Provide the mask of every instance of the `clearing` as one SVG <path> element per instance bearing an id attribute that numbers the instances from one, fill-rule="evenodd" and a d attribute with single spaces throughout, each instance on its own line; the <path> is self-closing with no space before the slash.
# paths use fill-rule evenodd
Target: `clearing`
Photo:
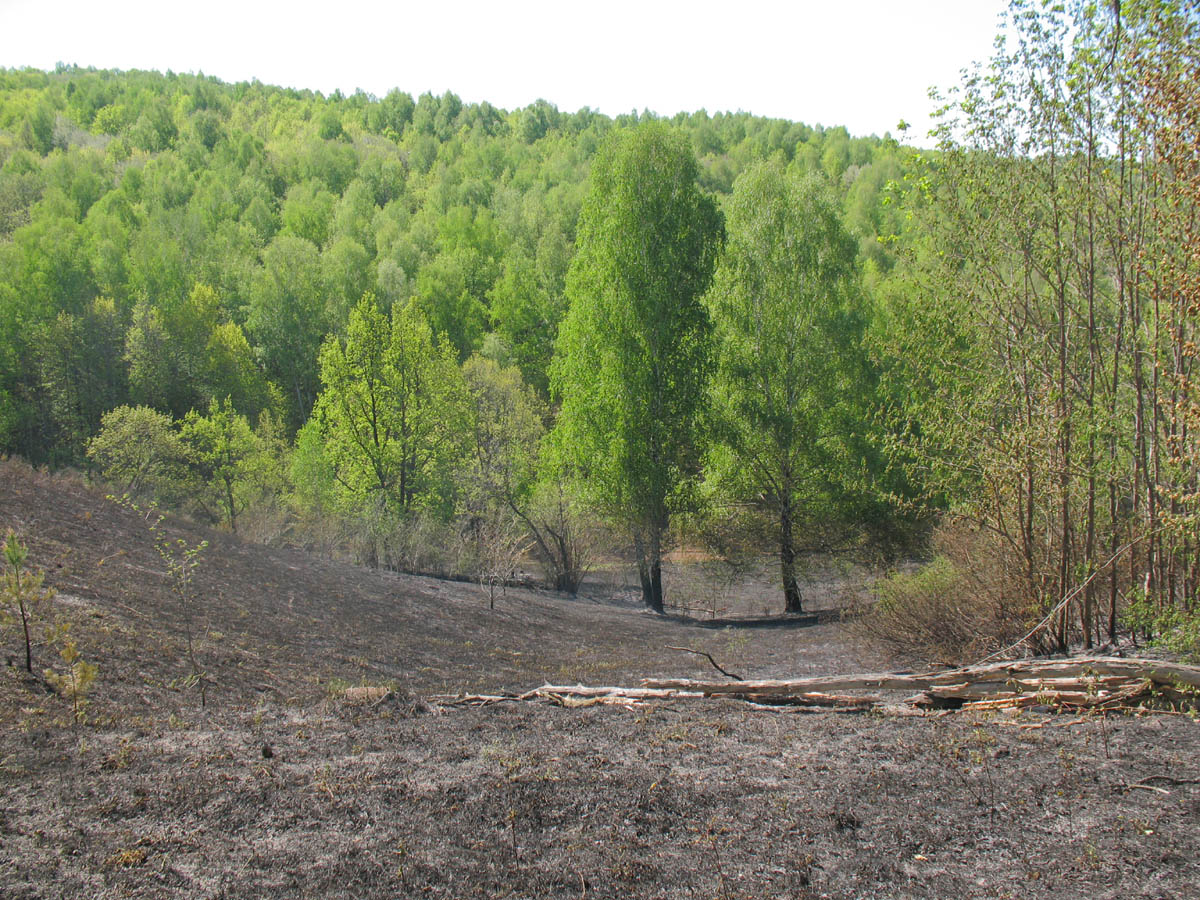
<path id="1" fill-rule="evenodd" d="M 1012 711 L 921 716 L 761 709 L 733 700 L 671 701 L 632 709 L 509 702 L 480 708 L 439 708 L 434 695 L 528 690 L 545 682 L 635 685 L 646 676 L 716 678 L 706 659 L 666 648 L 702 649 L 739 675 L 767 678 L 867 671 L 886 665 L 849 639 L 836 620 L 715 627 L 643 613 L 617 581 L 597 581 L 583 598 L 509 588 L 489 613 L 486 592 L 473 585 L 376 572 L 252 544 L 170 519 L 170 536 L 209 543 L 196 577 L 200 663 L 211 681 L 206 709 L 187 680 L 182 614 L 142 519 L 71 480 L 0 460 L 0 529 L 16 528 L 59 596 L 54 608 L 72 621 L 82 654 L 100 669 L 85 725 L 74 731 L 64 701 L 23 676 L 15 633 L 5 637 L 0 673 L 0 894 L 7 898 L 210 897 L 843 898 L 1200 898 L 1200 725 L 1189 715 L 1058 716 Z M 353 686 L 392 687 L 388 696 L 345 690 Z M 35 664 L 50 665 L 51 650 L 39 646 Z"/>

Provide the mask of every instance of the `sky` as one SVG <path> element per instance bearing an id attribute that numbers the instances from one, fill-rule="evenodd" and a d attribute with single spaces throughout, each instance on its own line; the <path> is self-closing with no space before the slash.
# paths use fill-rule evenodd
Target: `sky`
<path id="1" fill-rule="evenodd" d="M 908 140 L 921 144 L 929 127 L 929 87 L 947 88 L 958 82 L 962 68 L 988 58 L 1005 0 L 731 0 L 574 2 L 567 0 L 372 2 L 348 0 L 274 2 L 211 0 L 202 3 L 171 0 L 0 0 L 0 66 L 51 69 L 59 62 L 107 68 L 200 72 L 228 81 L 250 80 L 329 93 L 361 89 L 381 97 L 394 86 L 413 95 L 451 90 L 468 102 L 486 101 L 510 111 L 543 97 L 567 113 L 586 106 L 611 116 L 645 108 L 667 117 L 681 111 L 742 111 L 828 126 L 845 125 L 853 135 L 894 133 L 901 118 L 911 124 Z"/>

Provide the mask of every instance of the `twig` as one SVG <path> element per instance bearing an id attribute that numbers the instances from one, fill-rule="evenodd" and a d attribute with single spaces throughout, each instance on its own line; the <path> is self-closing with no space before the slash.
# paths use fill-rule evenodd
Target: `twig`
<path id="1" fill-rule="evenodd" d="M 1126 785 L 1124 789 L 1127 790 L 1139 789 L 1151 791 L 1159 793 L 1163 795 L 1167 795 L 1171 794 L 1168 790 L 1150 785 L 1136 783 L 1134 784 Z"/>
<path id="2" fill-rule="evenodd" d="M 744 681 L 743 677 L 728 671 L 721 667 L 709 653 L 685 647 L 673 646 L 669 646 L 665 648 L 668 649 L 691 653 L 697 655 L 701 655 L 707 658 L 713 667 L 726 676 L 737 681 Z"/>
<path id="3" fill-rule="evenodd" d="M 981 665 L 1008 654 L 1020 647 L 1045 627 L 1101 574 L 1111 566 L 1126 552 L 1144 540 L 1166 530 L 1167 526 L 1163 526 L 1150 532 L 1141 535 L 1128 542 L 1114 553 L 1086 579 L 1068 594 L 1057 604 L 1021 639 L 979 660 L 975 665 Z"/>
<path id="4" fill-rule="evenodd" d="M 1163 774 L 1156 774 L 1145 777 L 1129 786 L 1134 787 L 1146 786 L 1149 782 L 1156 781 L 1161 781 L 1175 786 L 1191 784 L 1200 784 L 1200 779 L 1182 779 Z"/>

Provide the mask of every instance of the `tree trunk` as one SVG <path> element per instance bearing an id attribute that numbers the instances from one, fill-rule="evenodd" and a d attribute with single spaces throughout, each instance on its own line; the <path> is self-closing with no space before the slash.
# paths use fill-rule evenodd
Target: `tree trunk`
<path id="1" fill-rule="evenodd" d="M 232 488 L 232 476 L 224 479 L 226 490 L 226 504 L 232 533 L 237 534 L 235 512 L 235 500 Z"/>
<path id="2" fill-rule="evenodd" d="M 781 572 L 785 601 L 785 613 L 803 613 L 802 600 L 795 572 L 795 553 L 792 530 L 793 526 L 793 514 L 790 504 L 785 502 L 780 508 L 780 550 Z"/>
<path id="3" fill-rule="evenodd" d="M 664 610 L 661 569 L 661 533 L 656 529 L 651 529 L 651 533 L 645 539 L 639 534 L 634 537 L 643 601 L 646 606 L 655 612 L 662 614 Z"/>

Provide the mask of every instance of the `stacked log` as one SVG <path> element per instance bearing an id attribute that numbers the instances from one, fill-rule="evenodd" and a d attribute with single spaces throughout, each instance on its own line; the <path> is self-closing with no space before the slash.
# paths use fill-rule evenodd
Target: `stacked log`
<path id="1" fill-rule="evenodd" d="M 687 679 L 644 679 L 643 687 L 686 691 L 708 696 L 731 696 L 757 700 L 798 698 L 812 690 L 919 690 L 908 702 L 922 708 L 965 708 L 976 709 L 1038 706 L 1072 709 L 1129 707 L 1152 701 L 1185 702 L 1200 695 L 1200 668 L 1156 660 L 1113 657 L 1086 657 L 1069 659 L 1036 659 L 1000 662 L 945 671 L 916 674 L 890 673 L 816 677 L 786 680 L 726 682 L 704 682 Z"/>
<path id="2" fill-rule="evenodd" d="M 707 681 L 690 679 L 643 679 L 640 687 L 545 685 L 522 694 L 470 695 L 440 699 L 443 705 L 487 705 L 500 702 L 541 701 L 572 708 L 610 704 L 630 708 L 653 702 L 725 698 L 765 705 L 852 712 L 888 705 L 889 701 L 876 693 L 843 693 L 849 691 L 918 691 L 902 702 L 917 709 L 991 709 L 1037 707 L 1053 710 L 1112 710 L 1148 706 L 1196 705 L 1200 692 L 1200 668 L 1156 660 L 1112 657 L 1087 657 L 1068 659 L 1036 659 L 1001 662 L 923 674 L 887 673 L 823 676 L 784 680 Z"/>

